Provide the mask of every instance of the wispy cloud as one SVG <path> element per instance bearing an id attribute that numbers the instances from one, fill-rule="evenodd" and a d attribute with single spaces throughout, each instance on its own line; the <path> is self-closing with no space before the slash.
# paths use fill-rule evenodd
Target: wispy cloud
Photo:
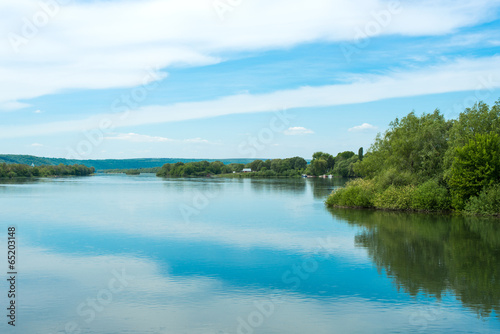
<path id="1" fill-rule="evenodd" d="M 291 127 L 284 131 L 285 136 L 286 135 L 301 135 L 312 134 L 315 132 L 311 130 L 304 127 Z"/>
<path id="2" fill-rule="evenodd" d="M 378 101 L 384 99 L 473 90 L 492 90 L 500 87 L 500 56 L 470 60 L 464 59 L 447 64 L 413 71 L 393 72 L 386 75 L 360 77 L 352 83 L 314 87 L 304 87 L 257 95 L 245 94 L 228 96 L 213 100 L 181 103 L 169 105 L 146 106 L 130 112 L 127 116 L 115 113 L 95 115 L 86 119 L 65 121 L 23 126 L 0 126 L 0 138 L 9 138 L 34 136 L 94 129 L 101 120 L 106 119 L 116 128 L 139 125 L 181 121 L 227 115 L 282 110 L 284 100 L 288 109 L 296 108 L 333 106 Z"/>
<path id="3" fill-rule="evenodd" d="M 208 140 L 200 138 L 194 138 L 190 139 L 187 139 L 183 140 L 184 142 L 191 143 L 201 143 L 205 144 L 210 143 Z"/>
<path id="4" fill-rule="evenodd" d="M 2 98 L 2 94 L 0 91 L 0 111 L 12 111 L 28 107 L 30 106 L 30 104 L 18 102 L 19 101 L 14 101 L 6 95 Z M 2 83 L 0 78 L 0 86 Z M 0 66 L 0 73 L 1 71 L 1 64 Z"/>
<path id="5" fill-rule="evenodd" d="M 359 131 L 374 130 L 378 129 L 377 127 L 372 125 L 368 123 L 364 123 L 358 126 L 355 126 L 351 128 L 350 128 L 347 130 L 351 132 L 355 131 Z"/>
<path id="6" fill-rule="evenodd" d="M 120 140 L 132 142 L 149 142 L 147 143 L 156 142 L 171 142 L 175 140 L 163 137 L 155 136 L 144 135 L 133 133 L 128 133 L 126 134 L 117 134 L 109 136 L 106 136 L 105 139 L 110 140 Z"/>
<path id="7" fill-rule="evenodd" d="M 45 146 L 39 143 L 34 143 L 29 146 L 36 147 L 41 147 Z"/>
<path id="8" fill-rule="evenodd" d="M 167 69 L 173 65 L 198 66 L 220 62 L 229 53 L 270 49 L 280 49 L 314 41 L 337 42 L 357 40 L 357 31 L 376 19 L 372 15 L 387 9 L 388 2 L 383 0 L 358 0 L 355 5 L 351 0 L 311 0 L 306 2 L 299 0 L 252 0 L 231 13 L 231 18 L 222 22 L 212 6 L 212 1 L 166 1 L 160 0 L 71 2 L 62 6 L 57 13 L 49 18 L 50 24 L 40 28 L 38 33 L 28 37 L 22 36 L 23 25 L 41 9 L 31 0 L 3 0 L 0 4 L 0 32 L 5 38 L 0 39 L 0 109 L 6 110 L 27 107 L 21 101 L 70 89 L 96 89 L 138 86 L 142 84 L 145 69 L 151 67 Z M 498 0 L 433 0 L 401 2 L 402 11 L 376 35 L 399 35 L 414 36 L 447 34 L 461 28 L 489 20 L 500 4 Z M 421 24 L 424 16 L 427 24 Z"/>
<path id="9" fill-rule="evenodd" d="M 205 139 L 201 138 L 176 139 L 158 136 L 153 136 L 134 133 L 113 133 L 103 138 L 109 140 L 115 140 L 132 142 L 139 143 L 160 143 L 164 142 L 181 143 L 206 144 L 210 144 L 211 142 Z"/>

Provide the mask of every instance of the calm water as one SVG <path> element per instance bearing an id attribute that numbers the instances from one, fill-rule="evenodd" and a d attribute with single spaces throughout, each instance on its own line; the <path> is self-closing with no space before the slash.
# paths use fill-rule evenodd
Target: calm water
<path id="1" fill-rule="evenodd" d="M 500 221 L 442 216 L 347 210 L 327 210 L 322 201 L 336 185 L 334 180 L 160 179 L 153 176 L 100 175 L 86 178 L 43 179 L 33 182 L 0 184 L 0 217 L 2 250 L 6 253 L 7 226 L 16 224 L 19 250 L 18 267 L 17 327 L 12 331 L 3 313 L 0 332 L 33 333 L 246 333 L 500 333 Z M 7 282 L 2 278 L 0 297 L 3 311 L 7 305 Z M 6 255 L 1 255 L 1 277 L 7 276 Z"/>

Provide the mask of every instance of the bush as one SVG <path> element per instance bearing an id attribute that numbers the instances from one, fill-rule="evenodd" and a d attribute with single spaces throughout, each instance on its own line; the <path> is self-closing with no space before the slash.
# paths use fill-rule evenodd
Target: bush
<path id="1" fill-rule="evenodd" d="M 334 191 L 327 199 L 325 203 L 330 206 L 364 207 L 366 208 L 374 206 L 372 201 L 374 194 L 374 183 L 372 180 L 356 179 L 355 180 L 349 181 L 344 188 L 340 188 Z"/>
<path id="2" fill-rule="evenodd" d="M 453 204 L 454 208 L 460 210 L 464 209 L 466 201 L 473 196 L 478 196 L 481 190 L 500 179 L 500 159 L 498 158 L 500 154 L 500 135 L 493 133 L 486 134 L 478 134 L 465 145 L 461 147 L 456 148 L 454 152 L 456 156 L 449 173 L 449 178 L 448 183 L 451 188 L 453 196 Z"/>
<path id="3" fill-rule="evenodd" d="M 475 214 L 496 215 L 500 215 L 500 184 L 495 184 L 497 185 L 490 186 L 483 189 L 478 196 L 473 197 L 468 200 L 465 206 L 464 210 L 466 213 Z"/>
<path id="4" fill-rule="evenodd" d="M 387 189 L 390 185 L 398 187 L 406 186 L 415 182 L 414 177 L 410 172 L 406 171 L 399 171 L 394 168 L 390 168 L 380 174 L 376 179 L 378 187 L 382 190 Z"/>
<path id="5" fill-rule="evenodd" d="M 407 210 L 412 208 L 412 199 L 415 188 L 413 185 L 399 187 L 391 185 L 384 191 L 376 195 L 373 200 L 375 207 L 383 209 Z"/>
<path id="6" fill-rule="evenodd" d="M 440 185 L 437 181 L 433 180 L 429 180 L 416 188 L 413 194 L 412 199 L 412 208 L 418 210 L 434 211 L 438 211 L 449 210 L 451 205 L 451 199 L 448 190 L 444 187 Z"/>

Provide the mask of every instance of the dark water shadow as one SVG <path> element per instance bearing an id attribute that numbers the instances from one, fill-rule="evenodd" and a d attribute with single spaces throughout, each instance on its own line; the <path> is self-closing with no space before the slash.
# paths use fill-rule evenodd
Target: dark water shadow
<path id="1" fill-rule="evenodd" d="M 356 246 L 366 248 L 370 257 L 380 272 L 385 271 L 386 275 L 391 278 L 396 286 L 414 296 L 422 292 L 440 299 L 444 293 L 451 292 L 468 308 L 473 309 L 480 317 L 488 317 L 493 311 L 500 316 L 500 219 L 443 215 L 392 212 L 365 210 L 338 209 L 330 209 L 333 217 L 364 229 L 355 238 Z"/>

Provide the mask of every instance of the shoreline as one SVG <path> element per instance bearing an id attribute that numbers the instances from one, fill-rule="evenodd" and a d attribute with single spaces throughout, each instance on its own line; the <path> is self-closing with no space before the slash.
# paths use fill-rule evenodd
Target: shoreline
<path id="1" fill-rule="evenodd" d="M 487 217 L 500 218 L 500 214 L 487 214 L 471 213 L 463 212 L 452 210 L 429 210 L 407 209 L 403 209 L 381 208 L 373 207 L 351 206 L 331 205 L 325 204 L 328 209 L 344 209 L 364 211 L 373 211 L 390 212 L 409 213 L 432 214 L 437 214 L 453 216 L 454 215 L 460 216 Z"/>

